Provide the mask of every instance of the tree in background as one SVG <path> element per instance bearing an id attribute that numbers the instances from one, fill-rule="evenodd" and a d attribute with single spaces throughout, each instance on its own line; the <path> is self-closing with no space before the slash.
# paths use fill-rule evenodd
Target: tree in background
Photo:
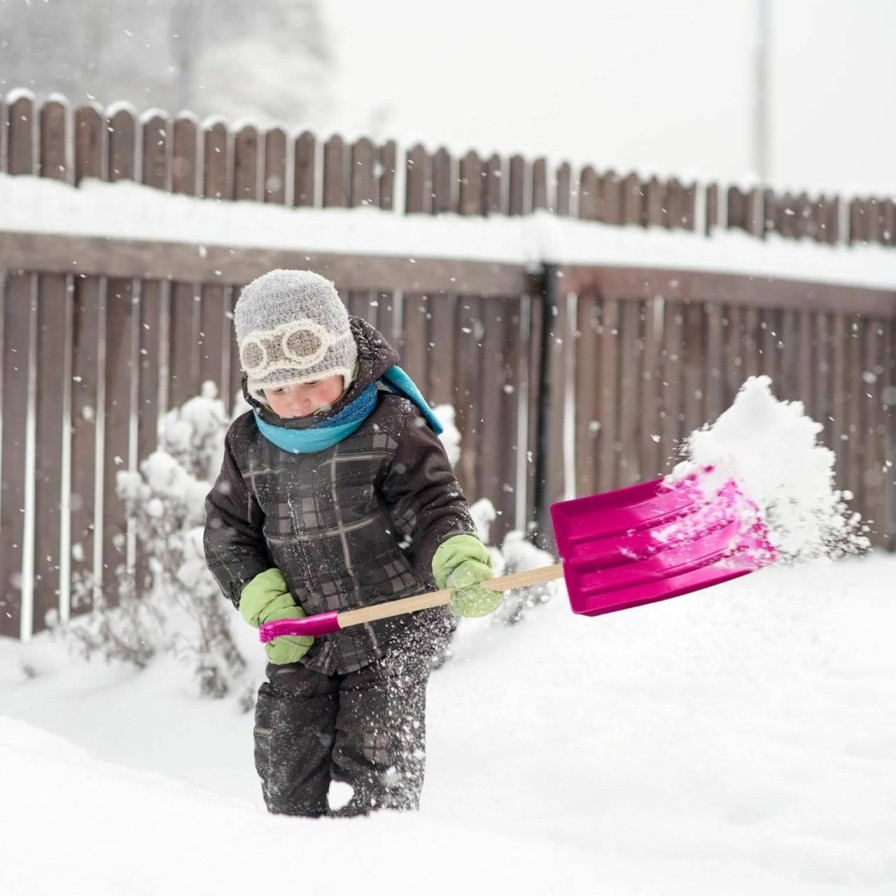
<path id="1" fill-rule="evenodd" d="M 103 105 L 124 100 L 139 109 L 158 107 L 172 113 L 188 110 L 202 117 L 215 113 L 229 119 L 245 117 L 258 124 L 279 123 L 294 125 L 326 106 L 331 59 L 318 0 L 133 0 L 86 2 L 82 0 L 50 0 L 40 3 L 23 0 L 0 0 L 0 94 L 21 86 L 41 96 L 58 91 L 77 103 L 96 101 Z"/>

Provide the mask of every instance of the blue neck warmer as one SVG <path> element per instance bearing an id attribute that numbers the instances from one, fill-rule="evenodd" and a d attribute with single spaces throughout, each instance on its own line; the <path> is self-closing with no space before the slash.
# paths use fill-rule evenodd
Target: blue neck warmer
<path id="1" fill-rule="evenodd" d="M 333 417 L 303 429 L 290 429 L 265 422 L 256 409 L 255 414 L 256 423 L 262 435 L 279 448 L 290 453 L 311 453 L 321 451 L 333 446 L 356 432 L 375 409 L 377 397 L 377 383 L 372 383 L 354 400 Z M 393 365 L 382 375 L 381 380 L 389 390 L 410 400 L 417 406 L 428 424 L 438 436 L 443 428 L 411 378 L 398 365 Z"/>

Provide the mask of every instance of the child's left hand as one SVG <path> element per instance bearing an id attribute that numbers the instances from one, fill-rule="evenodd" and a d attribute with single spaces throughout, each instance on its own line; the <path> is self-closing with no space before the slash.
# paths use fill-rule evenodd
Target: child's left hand
<path id="1" fill-rule="evenodd" d="M 306 613 L 296 605 L 281 571 L 274 567 L 259 574 L 243 589 L 240 600 L 239 610 L 244 619 L 254 627 L 276 620 L 305 618 Z M 281 635 L 265 644 L 265 649 L 270 662 L 279 665 L 297 662 L 303 658 L 313 644 L 313 636 Z"/>
<path id="2" fill-rule="evenodd" d="M 266 643 L 265 648 L 269 662 L 279 665 L 298 662 L 303 658 L 310 648 L 314 639 L 310 636 L 288 635 L 281 635 Z M 274 611 L 266 618 L 265 622 L 269 622 L 282 619 L 300 619 L 306 616 L 305 612 L 297 606 L 293 606 Z"/>

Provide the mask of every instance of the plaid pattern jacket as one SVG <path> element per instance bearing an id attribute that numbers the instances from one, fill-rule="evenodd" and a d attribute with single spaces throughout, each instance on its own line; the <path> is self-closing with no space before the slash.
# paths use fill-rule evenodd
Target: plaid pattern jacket
<path id="1" fill-rule="evenodd" d="M 380 391 L 375 409 L 356 433 L 327 450 L 298 455 L 281 450 L 262 436 L 250 411 L 236 419 L 227 433 L 222 471 L 208 497 L 205 548 L 207 562 L 225 595 L 238 607 L 242 588 L 260 572 L 274 566 L 280 569 L 296 602 L 309 614 L 351 609 L 434 589 L 430 563 L 438 544 L 450 535 L 475 531 L 465 500 L 440 441 L 422 419 L 419 410 L 405 398 Z M 346 629 L 317 639 L 302 662 L 309 668 L 328 674 L 352 672 L 384 656 L 391 640 L 401 631 L 417 642 L 445 638 L 453 625 L 447 609 L 441 608 Z M 352 320 L 359 347 L 360 374 L 350 393 L 329 412 L 335 413 L 395 361 L 395 353 L 369 324 Z M 283 421 L 264 407 L 263 416 L 280 426 L 295 421 Z"/>

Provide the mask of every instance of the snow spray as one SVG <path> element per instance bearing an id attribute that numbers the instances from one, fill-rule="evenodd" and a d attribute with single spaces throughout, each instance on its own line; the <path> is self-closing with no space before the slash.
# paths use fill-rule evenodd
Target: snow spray
<path id="1" fill-rule="evenodd" d="M 704 469 L 712 471 L 700 479 L 706 489 L 717 495 L 726 480 L 735 479 L 747 503 L 746 516 L 758 509 L 780 562 L 795 563 L 822 557 L 834 558 L 863 552 L 870 547 L 860 515 L 849 510 L 847 503 L 853 496 L 834 487 L 834 453 L 817 441 L 823 426 L 806 415 L 803 403 L 775 399 L 768 375 L 747 378 L 731 406 L 714 421 L 688 435 L 681 452 L 684 458 L 668 477 L 675 482 Z"/>

